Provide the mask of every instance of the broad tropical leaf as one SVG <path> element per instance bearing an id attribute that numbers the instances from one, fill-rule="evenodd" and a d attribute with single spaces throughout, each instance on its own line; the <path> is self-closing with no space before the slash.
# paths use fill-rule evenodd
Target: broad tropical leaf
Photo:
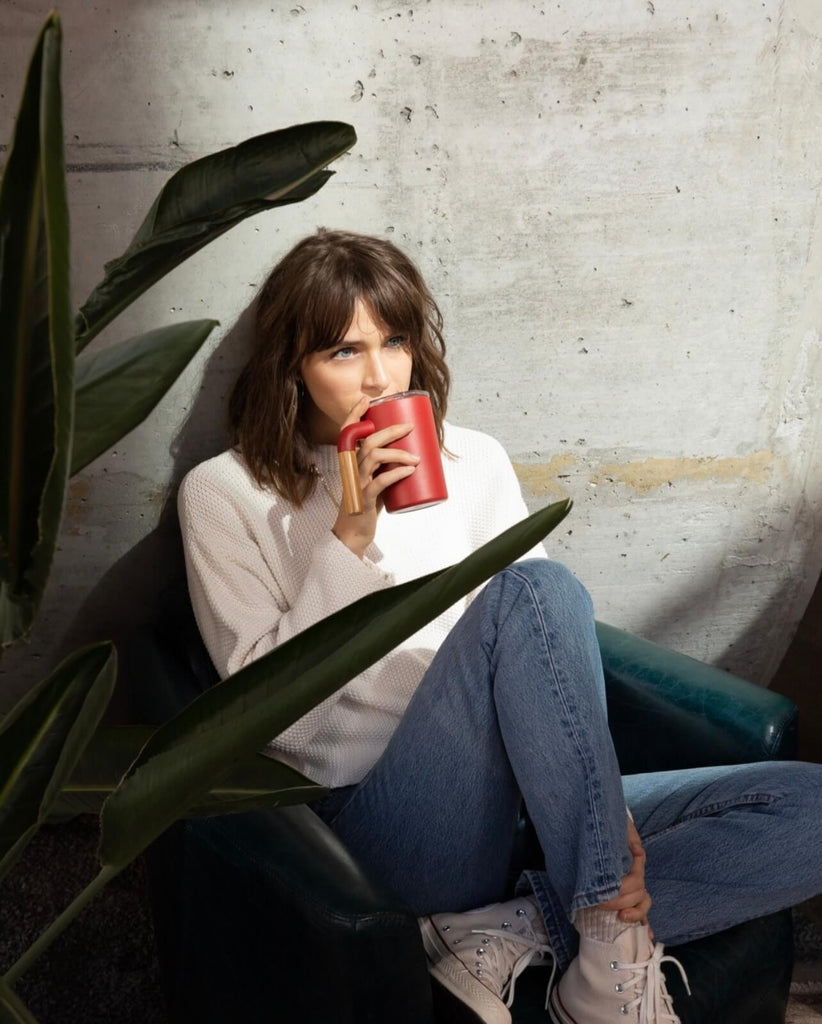
<path id="1" fill-rule="evenodd" d="M 327 791 L 283 763 L 259 753 L 242 756 L 226 778 L 211 788 L 198 804 L 187 810 L 187 817 L 200 817 L 280 806 L 317 799 Z M 104 801 L 114 790 L 156 727 L 155 726 L 114 726 L 98 729 L 52 808 L 50 821 L 64 820 L 80 813 L 99 813 Z"/>
<path id="2" fill-rule="evenodd" d="M 84 353 L 76 362 L 74 440 L 71 474 L 78 472 L 144 420 L 172 385 L 219 321 L 199 320 L 164 327 L 124 341 L 95 354 Z"/>
<path id="3" fill-rule="evenodd" d="M 84 648 L 65 659 L 52 674 L 27 693 L 0 723 L 0 877 L 7 871 L 46 816 L 67 781 L 98 724 L 111 696 L 116 676 L 116 653 L 111 643 L 105 642 Z"/>
<path id="4" fill-rule="evenodd" d="M 37 613 L 52 560 L 63 506 L 71 454 L 74 342 L 69 289 L 69 227 L 66 197 L 60 86 L 60 21 L 55 13 L 46 20 L 31 62 L 11 148 L 0 185 L 0 323 L 3 329 L 0 350 L 0 643 L 6 645 L 27 634 Z"/>
<path id="5" fill-rule="evenodd" d="M 0 978 L 0 1024 L 37 1024 L 37 1020 L 25 1006 L 13 990 Z"/>
<path id="6" fill-rule="evenodd" d="M 323 168 L 346 152 L 357 140 L 352 126 L 338 122 L 315 122 L 268 133 L 188 164 L 175 173 L 161 191 L 128 249 L 121 257 L 107 264 L 105 277 L 85 302 L 77 319 L 77 351 L 83 348 L 105 325 L 159 279 L 205 245 L 250 215 L 307 198 L 320 189 L 332 174 Z"/>
<path id="7" fill-rule="evenodd" d="M 367 596 L 314 625 L 226 680 L 210 688 L 154 734 L 120 786 L 102 808 L 101 863 L 118 869 L 129 862 L 172 822 L 183 814 L 247 752 L 261 749 L 265 743 L 477 586 L 533 547 L 565 517 L 571 504 L 564 500 L 538 512 L 501 534 L 453 567 Z"/>

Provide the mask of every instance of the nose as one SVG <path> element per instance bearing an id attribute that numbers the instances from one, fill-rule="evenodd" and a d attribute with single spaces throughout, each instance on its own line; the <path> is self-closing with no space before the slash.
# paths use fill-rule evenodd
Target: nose
<path id="1" fill-rule="evenodd" d="M 372 353 L 368 361 L 365 377 L 363 381 L 363 390 L 367 392 L 373 392 L 379 395 L 389 386 L 390 381 L 381 357 L 380 353 Z"/>

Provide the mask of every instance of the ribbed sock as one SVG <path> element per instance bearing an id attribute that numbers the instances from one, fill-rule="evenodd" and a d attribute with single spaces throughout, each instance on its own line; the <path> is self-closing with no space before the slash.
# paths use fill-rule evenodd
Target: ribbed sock
<path id="1" fill-rule="evenodd" d="M 575 911 L 572 917 L 572 922 L 580 934 L 588 938 L 604 942 L 613 942 L 630 925 L 619 919 L 618 911 L 606 910 L 596 906 L 592 906 Z"/>

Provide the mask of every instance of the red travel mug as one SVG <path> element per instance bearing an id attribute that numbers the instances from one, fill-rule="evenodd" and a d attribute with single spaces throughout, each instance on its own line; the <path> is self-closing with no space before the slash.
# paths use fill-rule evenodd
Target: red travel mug
<path id="1" fill-rule="evenodd" d="M 343 428 L 338 438 L 338 454 L 345 506 L 348 514 L 360 514 L 363 508 L 356 452 L 358 441 L 374 432 L 395 424 L 409 422 L 414 424 L 413 429 L 406 435 L 387 447 L 403 449 L 419 456 L 420 460 L 412 474 L 392 485 L 384 492 L 385 507 L 388 512 L 407 512 L 437 504 L 448 498 L 438 437 L 428 391 L 406 391 L 373 401 L 364 417 L 359 421 Z M 386 464 L 383 470 L 391 468 L 394 464 Z"/>

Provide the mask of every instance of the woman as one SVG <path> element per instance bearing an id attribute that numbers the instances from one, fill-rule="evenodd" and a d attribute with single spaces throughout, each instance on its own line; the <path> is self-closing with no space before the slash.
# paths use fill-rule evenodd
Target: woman
<path id="1" fill-rule="evenodd" d="M 602 673 L 589 596 L 569 572 L 546 558 L 541 548 L 428 625 L 272 741 L 277 756 L 332 790 L 315 808 L 365 866 L 416 909 L 432 974 L 489 1024 L 507 1024 L 515 978 L 527 964 L 552 961 L 563 974 L 549 998 L 553 1024 L 678 1021 L 659 968 L 664 943 L 683 942 L 801 901 L 820 890 L 821 767 L 772 763 L 620 778 L 607 727 Z M 444 422 L 449 383 L 439 311 L 414 264 L 388 241 L 322 230 L 298 244 L 273 270 L 258 298 L 255 349 L 236 385 L 230 403 L 234 448 L 192 470 L 182 485 L 179 503 L 191 596 L 201 632 L 221 676 L 231 674 L 316 621 L 367 594 L 453 563 L 527 514 L 511 465 L 497 441 Z M 358 456 L 365 511 L 349 516 L 343 506 L 334 445 L 341 428 L 363 416 L 371 400 L 409 389 L 429 391 L 441 442 L 449 501 L 405 516 L 380 513 L 386 487 L 415 472 L 415 456 L 385 447 L 410 431 L 410 423 L 378 431 L 361 443 Z M 524 872 L 515 894 L 505 890 L 516 820 L 523 797 L 545 854 L 546 869 Z M 655 942 L 648 918 L 653 891 Z"/>

